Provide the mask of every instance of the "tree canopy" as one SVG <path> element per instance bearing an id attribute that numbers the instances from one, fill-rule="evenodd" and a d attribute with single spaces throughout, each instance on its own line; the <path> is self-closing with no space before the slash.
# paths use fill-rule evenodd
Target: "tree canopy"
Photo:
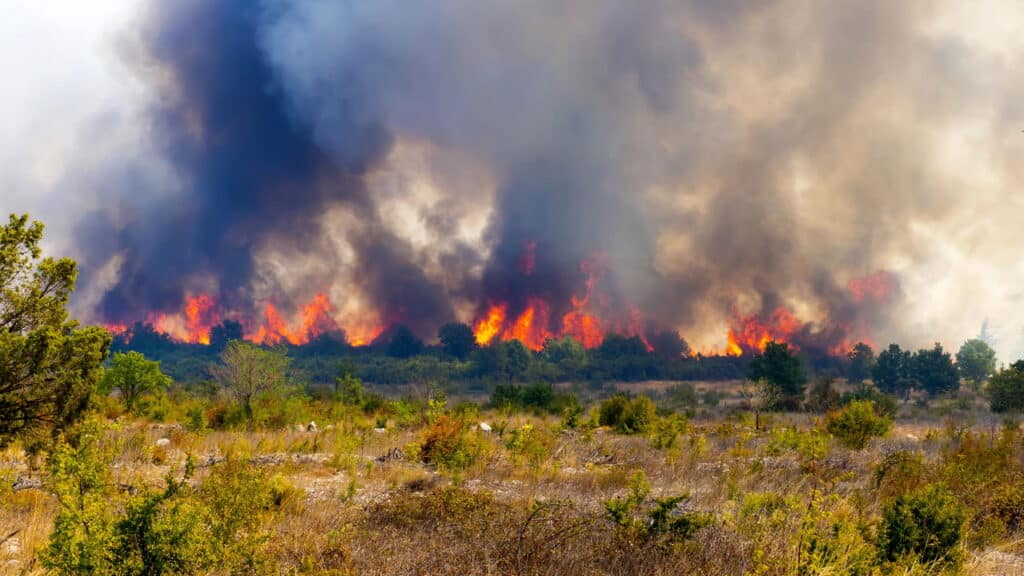
<path id="1" fill-rule="evenodd" d="M 998 372 L 991 377 L 988 383 L 987 390 L 992 411 L 997 413 L 1008 412 L 1024 413 L 1024 363 L 1018 361 L 1009 367 Z"/>
<path id="2" fill-rule="evenodd" d="M 959 386 L 959 375 L 950 354 L 944 351 L 940 343 L 936 343 L 933 348 L 920 350 L 911 357 L 910 370 L 911 376 L 921 388 L 931 395 L 957 390 Z"/>
<path id="3" fill-rule="evenodd" d="M 848 378 L 852 381 L 861 382 L 870 377 L 875 364 L 875 356 L 871 347 L 867 344 L 863 342 L 859 342 L 852 347 L 847 356 L 849 362 L 848 373 Z"/>
<path id="4" fill-rule="evenodd" d="M 118 390 L 127 410 L 133 410 L 140 395 L 148 392 L 152 392 L 168 388 L 172 382 L 171 378 L 162 373 L 159 361 L 148 360 L 143 354 L 133 351 L 125 353 L 115 353 L 111 360 L 111 366 L 104 371 L 101 383 L 101 390 L 108 393 L 114 389 Z"/>
<path id="5" fill-rule="evenodd" d="M 750 379 L 756 381 L 764 381 L 774 388 L 778 398 L 769 408 L 787 408 L 802 403 L 807 375 L 799 359 L 791 350 L 787 343 L 779 342 L 768 342 L 763 353 L 756 355 L 751 362 L 749 372 Z"/>
<path id="6" fill-rule="evenodd" d="M 912 387 L 912 382 L 910 378 L 911 352 L 902 350 L 898 344 L 893 343 L 879 354 L 871 372 L 872 379 L 876 387 L 884 393 L 902 396 L 906 395 Z"/>
<path id="7" fill-rule="evenodd" d="M 66 307 L 77 280 L 77 264 L 70 258 L 43 258 L 40 246 L 44 229 L 41 223 L 29 220 L 27 215 L 11 215 L 7 224 L 0 227 L 0 445 L 19 435 L 45 431 L 58 431 L 74 423 L 84 413 L 101 373 L 101 365 L 107 355 L 111 339 L 106 330 L 96 327 L 81 328 L 77 322 L 69 318 Z"/>
<path id="8" fill-rule="evenodd" d="M 253 403 L 261 395 L 283 386 L 286 382 L 286 375 L 290 360 L 283 350 L 267 349 L 245 342 L 236 340 L 228 344 L 221 356 L 221 363 L 212 370 L 214 377 L 243 408 L 247 420 L 251 426 L 254 421 Z"/>
<path id="9" fill-rule="evenodd" d="M 962 376 L 977 383 L 982 382 L 994 373 L 996 368 L 996 353 L 985 341 L 977 338 L 965 341 L 956 355 L 957 368 Z"/>
<path id="10" fill-rule="evenodd" d="M 438 329 L 438 336 L 444 353 L 459 360 L 465 360 L 471 352 L 472 352 L 478 347 L 472 329 L 464 323 L 453 322 L 445 324 Z"/>

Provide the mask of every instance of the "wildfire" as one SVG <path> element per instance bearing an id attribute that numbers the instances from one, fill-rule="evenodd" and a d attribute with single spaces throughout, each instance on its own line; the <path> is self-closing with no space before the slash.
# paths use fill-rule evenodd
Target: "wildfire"
<path id="1" fill-rule="evenodd" d="M 210 344 L 210 333 L 213 326 L 220 323 L 221 319 L 215 308 L 215 301 L 209 296 L 204 294 L 188 298 L 184 310 L 186 320 L 187 334 L 184 340 L 190 343 Z"/>
<path id="2" fill-rule="evenodd" d="M 264 305 L 262 319 L 257 323 L 241 320 L 242 325 L 249 327 L 244 336 L 246 340 L 259 344 L 274 345 L 283 344 L 302 345 L 325 333 L 340 331 L 340 327 L 334 317 L 336 309 L 325 294 L 319 293 L 300 309 L 289 322 L 275 304 L 270 301 Z M 238 319 L 236 314 L 224 315 L 217 301 L 209 295 L 201 294 L 187 297 L 181 312 L 176 314 L 156 313 L 146 316 L 145 323 L 152 325 L 154 330 L 182 343 L 210 345 L 212 328 L 222 323 L 226 319 Z M 354 346 L 366 346 L 384 331 L 384 327 L 365 319 L 354 324 L 346 333 L 349 343 Z M 121 335 L 130 331 L 126 324 L 103 324 L 104 328 L 114 335 Z"/>
<path id="3" fill-rule="evenodd" d="M 768 343 L 774 341 L 792 343 L 794 335 L 798 334 L 806 326 L 791 311 L 784 307 L 778 307 L 765 321 L 757 314 L 737 317 L 729 329 L 727 337 L 726 355 L 739 356 L 745 353 L 760 352 L 764 350 Z"/>
<path id="4" fill-rule="evenodd" d="M 570 297 L 569 308 L 561 317 L 552 318 L 550 303 L 539 297 L 529 297 L 524 308 L 514 318 L 509 316 L 507 303 L 490 303 L 485 312 L 474 324 L 474 334 L 478 345 L 485 345 L 499 337 L 503 340 L 520 340 L 526 347 L 536 351 L 541 350 L 548 339 L 571 336 L 587 348 L 595 348 L 601 344 L 606 333 L 615 332 L 638 337 L 651 349 L 643 333 L 643 319 L 638 309 L 627 305 L 626 312 L 612 310 L 607 297 L 597 289 L 604 267 L 604 260 L 599 254 L 580 263 L 580 271 L 585 275 L 582 293 Z M 535 262 L 535 243 L 530 242 L 523 260 L 522 273 L 527 276 L 532 273 Z"/>
<path id="5" fill-rule="evenodd" d="M 482 346 L 487 344 L 492 340 L 500 333 L 505 320 L 506 310 L 506 305 L 491 305 L 485 317 L 478 321 L 475 326 L 474 335 L 477 343 Z"/>

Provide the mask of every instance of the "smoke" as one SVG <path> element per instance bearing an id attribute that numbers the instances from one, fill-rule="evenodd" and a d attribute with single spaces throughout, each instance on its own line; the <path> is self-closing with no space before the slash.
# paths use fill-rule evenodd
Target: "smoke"
<path id="1" fill-rule="evenodd" d="M 917 345 L 972 336 L 984 317 L 1005 318 L 1001 333 L 1019 333 L 1013 309 L 1021 269 L 1008 261 L 1006 228 L 1022 215 L 1019 118 L 1024 62 L 1020 49 L 982 44 L 989 23 L 965 33 L 953 8 L 921 2 L 776 0 L 769 2 L 640 1 L 398 2 L 192 0 L 172 3 L 148 2 L 127 53 L 134 72 L 150 90 L 147 118 L 153 149 L 168 175 L 158 183 L 108 169 L 99 209 L 80 221 L 77 234 L 87 286 L 104 286 L 95 310 L 100 319 L 126 322 L 154 310 L 177 311 L 188 293 L 213 291 L 230 310 L 255 311 L 263 300 L 294 306 L 318 292 L 329 292 L 347 319 L 370 314 L 380 323 L 405 322 L 426 338 L 447 319 L 474 319 L 491 300 L 509 303 L 513 315 L 536 296 L 547 301 L 557 319 L 587 284 L 586 261 L 601 261 L 601 294 L 620 313 L 635 307 L 656 327 L 676 328 L 701 345 L 720 346 L 731 317 L 789 308 L 831 341 L 836 331 Z M 863 293 L 863 284 L 882 278 L 883 287 Z"/>

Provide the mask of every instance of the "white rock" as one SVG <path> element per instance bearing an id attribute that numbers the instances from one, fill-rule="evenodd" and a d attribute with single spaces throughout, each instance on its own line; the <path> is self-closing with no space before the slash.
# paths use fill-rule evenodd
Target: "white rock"
<path id="1" fill-rule="evenodd" d="M 905 438 L 909 440 L 916 441 L 920 440 L 919 439 L 916 435 L 912 434 L 906 434 Z"/>
<path id="2" fill-rule="evenodd" d="M 161 438 L 157 440 L 156 439 L 155 445 L 158 447 L 166 447 L 170 445 L 170 440 L 167 438 Z"/>
<path id="3" fill-rule="evenodd" d="M 491 426 L 487 423 L 485 422 L 481 422 L 478 424 L 478 428 L 482 431 L 487 432 L 491 432 L 492 430 Z"/>

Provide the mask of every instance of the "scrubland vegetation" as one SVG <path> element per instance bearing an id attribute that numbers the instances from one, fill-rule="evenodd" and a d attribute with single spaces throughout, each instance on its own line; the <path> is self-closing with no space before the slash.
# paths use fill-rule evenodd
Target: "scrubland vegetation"
<path id="1" fill-rule="evenodd" d="M 482 405 L 450 397 L 437 388 L 408 389 L 394 398 L 384 398 L 351 380 L 334 396 L 285 398 L 270 391 L 256 399 L 251 423 L 236 399 L 220 391 L 206 397 L 178 389 L 146 392 L 131 413 L 117 395 L 96 399 L 96 409 L 58 438 L 53 448 L 32 456 L 16 441 L 2 454 L 0 524 L 6 528 L 0 558 L 2 573 L 191 574 L 221 573 L 678 574 L 998 574 L 1017 570 L 1024 516 L 1024 445 L 1015 419 L 993 417 L 973 391 L 899 404 L 894 421 L 871 401 L 851 399 L 827 413 L 764 412 L 758 425 L 739 384 L 698 383 L 693 392 L 721 388 L 724 397 L 714 408 L 700 402 L 677 406 L 678 389 L 647 395 L 616 394 L 603 400 L 571 397 L 569 389 L 518 389 L 514 397 L 547 397 L 542 404 L 507 402 L 508 389 Z"/>
<path id="2" fill-rule="evenodd" d="M 136 351 L 109 353 L 110 335 L 69 321 L 65 307 L 75 279 L 74 262 L 40 258 L 41 227 L 13 217 L 0 241 L 0 574 L 1009 574 L 1024 571 L 1024 441 L 1016 415 L 1024 408 L 1024 363 L 998 369 L 985 343 L 971 340 L 954 359 L 939 346 L 910 353 L 893 345 L 875 357 L 869 346 L 857 345 L 845 361 L 845 378 L 810 365 L 784 343 L 772 343 L 744 363 L 745 379 L 689 382 L 524 377 L 535 362 L 606 363 L 614 356 L 590 358 L 570 342 L 552 344 L 549 357 L 520 356 L 526 370 L 501 377 L 423 380 L 400 384 L 366 381 L 351 362 L 336 365 L 331 387 L 311 383 L 295 350 L 266 348 L 229 338 L 197 378 L 168 378 L 158 362 Z"/>

